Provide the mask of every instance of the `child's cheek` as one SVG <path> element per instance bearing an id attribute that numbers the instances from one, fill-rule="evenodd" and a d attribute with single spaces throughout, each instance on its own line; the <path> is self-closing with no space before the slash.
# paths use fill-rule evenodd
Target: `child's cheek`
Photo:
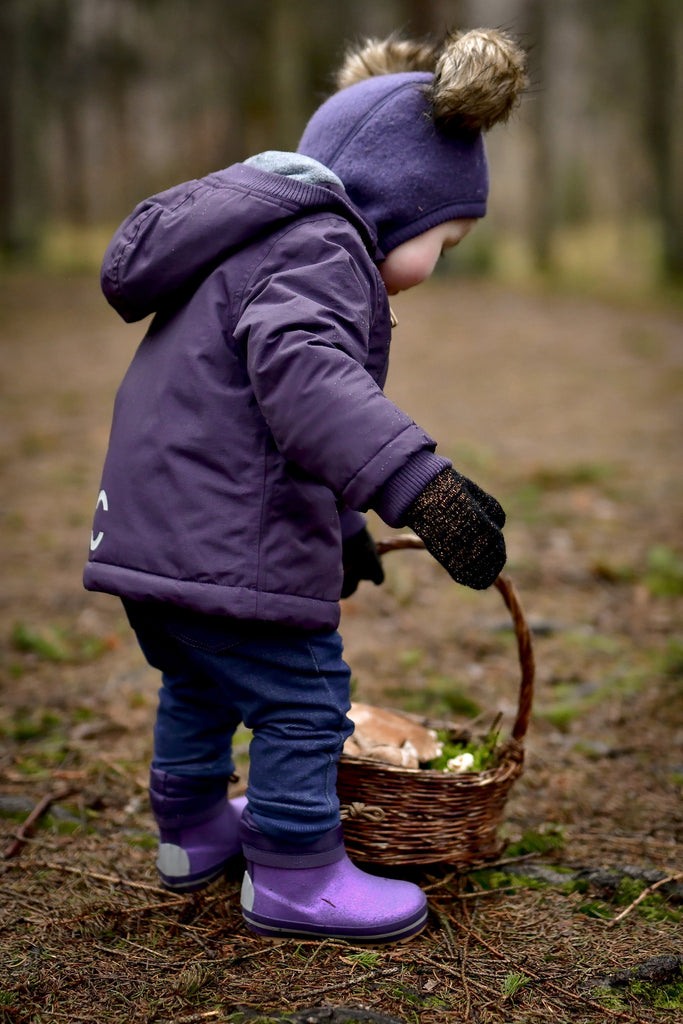
<path id="1" fill-rule="evenodd" d="M 415 286 L 428 278 L 434 270 L 439 255 L 438 250 L 420 246 L 412 246 L 406 242 L 406 247 L 400 246 L 391 252 L 386 259 L 380 266 L 380 272 L 389 293 L 390 294 L 406 290 Z"/>

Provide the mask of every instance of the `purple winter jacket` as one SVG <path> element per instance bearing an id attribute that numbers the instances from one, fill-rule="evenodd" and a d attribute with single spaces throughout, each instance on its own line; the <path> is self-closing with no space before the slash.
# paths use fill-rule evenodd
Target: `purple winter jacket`
<path id="1" fill-rule="evenodd" d="M 207 613 L 278 622 L 307 629 L 336 628 L 342 579 L 340 509 L 366 510 L 387 480 L 419 451 L 434 451 L 434 441 L 383 394 L 390 338 L 389 300 L 374 260 L 378 257 L 373 230 L 337 184 L 311 184 L 240 163 L 200 180 L 177 186 L 140 204 L 116 232 L 103 261 L 102 284 L 107 299 L 127 322 L 156 313 L 117 393 L 110 438 L 84 577 L 86 588 L 135 599 L 170 602 Z"/>

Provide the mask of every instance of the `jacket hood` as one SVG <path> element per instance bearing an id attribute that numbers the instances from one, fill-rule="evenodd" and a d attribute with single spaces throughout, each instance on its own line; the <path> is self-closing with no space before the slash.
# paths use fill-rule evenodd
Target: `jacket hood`
<path id="1" fill-rule="evenodd" d="M 462 218 L 480 218 L 485 215 L 489 183 L 484 141 L 480 131 L 451 134 L 439 130 L 432 116 L 428 90 L 434 79 L 432 73 L 406 72 L 367 78 L 334 94 L 313 114 L 302 136 L 298 151 L 320 161 L 339 176 L 351 200 L 376 228 L 382 253 L 386 256 L 393 248 L 445 221 Z"/>
<path id="2" fill-rule="evenodd" d="M 138 205 L 113 236 L 102 263 L 101 284 L 108 301 L 128 323 L 182 302 L 211 270 L 235 251 L 297 219 L 319 213 L 337 213 L 355 226 L 372 258 L 379 257 L 375 231 L 350 200 L 337 176 L 313 159 L 294 154 L 268 153 L 159 193 Z"/>

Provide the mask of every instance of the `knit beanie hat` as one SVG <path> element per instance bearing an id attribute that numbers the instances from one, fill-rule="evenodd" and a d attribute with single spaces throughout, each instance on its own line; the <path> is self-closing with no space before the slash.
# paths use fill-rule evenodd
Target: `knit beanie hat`
<path id="1" fill-rule="evenodd" d="M 314 113 L 303 134 L 297 151 L 321 162 L 340 178 L 351 200 L 377 229 L 379 247 L 384 255 L 402 243 L 443 222 L 454 219 L 484 217 L 488 192 L 488 171 L 482 132 L 508 116 L 526 85 L 524 53 L 510 37 L 497 31 L 480 29 L 449 35 L 440 46 L 391 38 L 382 42 L 371 40 L 349 53 L 337 76 L 338 91 Z"/>

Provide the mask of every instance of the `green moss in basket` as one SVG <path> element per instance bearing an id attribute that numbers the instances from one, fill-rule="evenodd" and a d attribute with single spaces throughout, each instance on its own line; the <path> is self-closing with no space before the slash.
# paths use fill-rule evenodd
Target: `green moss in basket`
<path id="1" fill-rule="evenodd" d="M 428 763 L 425 767 L 433 770 L 456 771 L 448 766 L 448 762 L 465 754 L 471 755 L 473 761 L 466 770 L 470 772 L 481 772 L 495 768 L 498 761 L 498 746 L 499 730 L 496 722 L 485 736 L 478 740 L 472 740 L 468 742 L 452 742 L 447 731 L 439 731 L 437 735 L 439 740 L 443 745 L 442 752 L 439 757 Z"/>

